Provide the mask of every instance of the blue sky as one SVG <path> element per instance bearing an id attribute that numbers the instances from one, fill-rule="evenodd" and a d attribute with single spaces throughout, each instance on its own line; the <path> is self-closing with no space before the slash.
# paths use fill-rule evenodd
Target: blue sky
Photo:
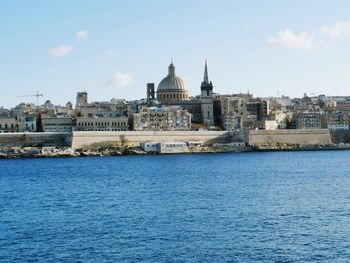
<path id="1" fill-rule="evenodd" d="M 349 95 L 350 81 L 350 1 L 346 0 L 268 0 L 264 1 L 252 0 L 189 1 L 131 0 L 125 1 L 109 0 L 41 1 L 8 0 L 0 2 L 0 87 L 1 91 L 0 104 L 6 107 L 14 106 L 22 101 L 35 102 L 34 98 L 19 99 L 18 95 L 34 94 L 38 90 L 44 94 L 44 100 L 49 99 L 58 104 L 64 104 L 68 101 L 75 101 L 76 91 L 88 90 L 90 100 L 109 100 L 113 98 L 137 99 L 145 97 L 146 82 L 157 83 L 167 74 L 167 68 L 172 57 L 178 73 L 186 82 L 192 95 L 198 95 L 203 74 L 204 60 L 208 58 L 209 76 L 213 82 L 215 91 L 221 93 L 236 93 L 249 91 L 257 96 L 274 96 L 278 95 L 302 96 L 304 92 L 331 95 Z"/>

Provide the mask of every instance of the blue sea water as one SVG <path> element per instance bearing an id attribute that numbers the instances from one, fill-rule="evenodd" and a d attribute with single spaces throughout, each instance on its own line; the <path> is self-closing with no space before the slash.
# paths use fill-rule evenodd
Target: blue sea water
<path id="1" fill-rule="evenodd" d="M 75 158 L 0 160 L 0 262 L 247 262 L 350 262 L 350 152 L 344 151 L 320 152 L 293 152 L 136 156 L 93 158 Z"/>

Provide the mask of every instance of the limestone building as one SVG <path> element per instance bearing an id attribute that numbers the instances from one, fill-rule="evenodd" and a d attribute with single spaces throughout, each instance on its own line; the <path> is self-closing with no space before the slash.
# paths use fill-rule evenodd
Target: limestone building
<path id="1" fill-rule="evenodd" d="M 58 116 L 56 117 L 43 117 L 42 119 L 43 131 L 46 132 L 71 132 L 73 123 L 71 117 Z"/>
<path id="2" fill-rule="evenodd" d="M 129 105 L 123 100 L 117 100 L 113 99 L 109 102 L 94 102 L 88 103 L 87 98 L 87 92 L 78 92 L 77 97 L 76 113 L 75 124 L 74 130 L 79 131 L 125 131 L 129 129 L 130 118 L 130 114 Z"/>
<path id="3" fill-rule="evenodd" d="M 172 61 L 168 68 L 168 75 L 161 80 L 157 88 L 157 101 L 164 106 L 178 106 L 186 110 L 191 113 L 192 123 L 199 124 L 207 128 L 208 128 L 214 125 L 213 88 L 212 82 L 209 81 L 207 63 L 205 63 L 204 76 L 201 86 L 201 95 L 194 97 L 189 97 L 189 89 L 184 80 L 180 76 L 176 75 L 175 66 Z M 149 83 L 147 86 L 148 99 L 151 93 L 149 89 Z"/>
<path id="4" fill-rule="evenodd" d="M 141 107 L 138 113 L 134 113 L 134 125 L 133 123 L 134 130 L 159 130 L 163 131 L 172 130 L 191 130 L 191 114 L 185 110 L 178 106 L 170 106 L 166 107 L 164 106 L 162 107 Z"/>
<path id="5" fill-rule="evenodd" d="M 207 61 L 205 61 L 205 66 L 203 82 L 201 84 L 201 107 L 202 119 L 203 125 L 208 126 L 214 126 L 213 102 L 213 86 L 211 81 L 209 82 L 207 65 Z"/>

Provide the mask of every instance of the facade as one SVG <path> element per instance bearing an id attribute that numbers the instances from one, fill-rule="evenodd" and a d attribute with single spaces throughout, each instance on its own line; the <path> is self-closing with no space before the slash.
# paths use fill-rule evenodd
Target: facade
<path id="1" fill-rule="evenodd" d="M 16 118 L 8 117 L 1 117 L 0 120 L 0 133 L 8 133 L 21 132 L 19 123 Z"/>
<path id="2" fill-rule="evenodd" d="M 180 107 L 176 106 L 164 107 L 141 107 L 138 113 L 134 113 L 133 122 L 134 130 L 153 130 L 157 131 L 176 130 L 191 130 L 191 114 L 186 111 Z"/>
<path id="3" fill-rule="evenodd" d="M 349 130 L 349 116 L 345 113 L 341 111 L 335 111 L 327 113 L 326 122 L 327 120 L 327 128 L 331 130 Z"/>
<path id="4" fill-rule="evenodd" d="M 232 96 L 225 95 L 227 96 L 220 96 L 221 120 L 222 129 L 225 130 L 230 131 L 238 129 L 242 129 L 243 125 L 242 123 L 246 116 L 245 103 L 245 99 L 242 97 L 234 95 Z"/>
<path id="5" fill-rule="evenodd" d="M 303 113 L 293 116 L 293 119 L 295 119 L 297 129 L 321 129 L 322 125 L 322 117 L 320 113 L 313 113 L 309 112 L 311 113 Z"/>
<path id="6" fill-rule="evenodd" d="M 76 116 L 75 120 L 75 124 L 74 131 L 127 131 L 130 127 L 130 112 L 129 105 L 123 100 L 119 100 L 113 99 L 109 102 L 98 102 L 88 103 L 87 98 L 87 92 L 78 92 L 77 97 Z"/>
<path id="7" fill-rule="evenodd" d="M 76 120 L 75 130 L 78 131 L 127 131 L 129 126 L 128 125 L 128 118 L 124 116 L 120 116 L 122 117 L 77 117 Z"/>
<path id="8" fill-rule="evenodd" d="M 337 101 L 336 104 L 336 110 L 339 111 L 350 113 L 350 99 L 345 98 L 347 99 L 341 101 Z"/>
<path id="9" fill-rule="evenodd" d="M 265 120 L 267 119 L 269 112 L 269 105 L 267 101 L 259 99 L 252 99 L 245 103 L 247 104 L 246 105 L 247 117 L 243 119 L 243 124 L 244 128 L 251 129 L 265 129 Z"/>
<path id="10" fill-rule="evenodd" d="M 25 131 L 30 132 L 35 132 L 36 130 L 36 117 L 32 116 L 27 116 L 29 117 L 25 117 Z"/>
<path id="11" fill-rule="evenodd" d="M 73 122 L 71 117 L 42 117 L 42 121 L 43 129 L 44 132 L 71 132 L 72 130 L 72 128 Z"/>
<path id="12" fill-rule="evenodd" d="M 140 145 L 143 150 L 147 152 L 158 153 L 168 153 L 166 154 L 175 153 L 182 153 L 189 152 L 189 148 L 186 142 L 176 141 L 174 142 L 167 142 L 161 143 L 149 142 L 141 143 Z"/>
<path id="13" fill-rule="evenodd" d="M 184 142 L 167 142 L 163 143 L 160 143 L 160 153 L 182 153 L 189 152 L 189 149 L 186 143 Z"/>

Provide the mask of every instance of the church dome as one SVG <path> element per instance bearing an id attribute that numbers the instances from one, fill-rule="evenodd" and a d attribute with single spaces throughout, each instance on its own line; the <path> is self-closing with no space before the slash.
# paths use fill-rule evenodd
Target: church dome
<path id="1" fill-rule="evenodd" d="M 188 88 L 183 79 L 176 75 L 175 72 L 175 67 L 173 63 L 172 62 L 169 66 L 169 72 L 167 76 L 159 83 L 157 91 L 159 92 L 162 91 L 162 92 L 167 91 L 188 91 Z"/>

